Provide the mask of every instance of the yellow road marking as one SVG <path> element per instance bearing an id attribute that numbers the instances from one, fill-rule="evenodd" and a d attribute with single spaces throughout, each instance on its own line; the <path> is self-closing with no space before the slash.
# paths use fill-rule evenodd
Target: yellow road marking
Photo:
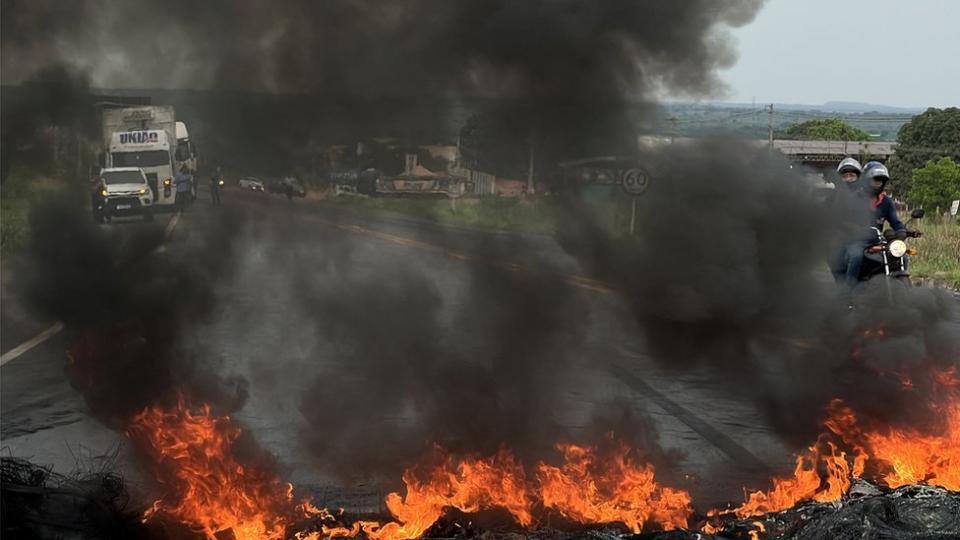
<path id="1" fill-rule="evenodd" d="M 37 335 L 0 356 L 0 367 L 15 359 L 47 340 L 61 331 L 64 327 L 62 322 L 58 321 L 50 327 Z M 165 231 L 165 239 L 169 240 L 179 220 L 180 214 L 178 211 L 167 224 Z M 164 245 L 157 247 L 157 251 L 163 251 Z"/>

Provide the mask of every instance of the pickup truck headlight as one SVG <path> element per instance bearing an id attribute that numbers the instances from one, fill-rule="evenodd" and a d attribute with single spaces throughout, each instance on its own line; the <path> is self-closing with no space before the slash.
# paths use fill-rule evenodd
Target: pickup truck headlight
<path id="1" fill-rule="evenodd" d="M 139 194 L 141 195 L 145 195 L 147 192 L 147 188 L 144 187 L 139 189 Z"/>

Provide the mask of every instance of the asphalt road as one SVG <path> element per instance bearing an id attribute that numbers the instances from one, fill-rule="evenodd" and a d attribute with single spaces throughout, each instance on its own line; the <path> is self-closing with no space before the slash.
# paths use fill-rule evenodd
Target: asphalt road
<path id="1" fill-rule="evenodd" d="M 285 267 L 316 268 L 318 276 L 349 275 L 353 281 L 387 280 L 396 275 L 425 275 L 450 312 L 466 311 L 464 292 L 478 269 L 531 275 L 531 287 L 544 276 L 561 280 L 587 312 L 585 338 L 577 346 L 569 383 L 557 387 L 562 405 L 553 421 L 571 430 L 585 428 L 591 406 L 615 399 L 624 400 L 652 416 L 663 448 L 675 456 L 677 474 L 670 478 L 676 485 L 698 491 L 700 506 L 739 498 L 742 486 L 770 472 L 792 469 L 791 450 L 779 441 L 750 400 L 729 390 L 728 384 L 702 372 L 665 373 L 649 357 L 641 337 L 620 322 L 625 309 L 617 295 L 601 283 L 584 278 L 578 265 L 550 237 L 501 233 L 435 225 L 392 215 L 359 213 L 300 200 L 228 190 L 223 203 L 241 214 L 237 261 L 230 278 L 217 285 L 218 304 L 211 317 L 191 329 L 204 353 L 217 356 L 223 370 L 243 375 L 250 383 L 250 399 L 235 417 L 284 463 L 286 475 L 298 486 L 314 488 L 321 504 L 345 504 L 359 510 L 375 506 L 383 486 L 372 483 L 342 484 L 298 442 L 305 423 L 301 410 L 302 400 L 335 352 L 312 332 L 311 315 L 295 300 L 300 293 L 296 281 L 288 278 Z M 107 466 L 122 470 L 134 489 L 150 490 L 150 480 L 135 463 L 125 438 L 88 416 L 82 397 L 67 383 L 63 371 L 67 329 L 3 364 L 0 375 L 0 446 L 5 455 L 27 457 L 63 472 Z M 4 354 L 56 322 L 34 317 L 4 276 L 2 348 Z M 204 197 L 178 220 L 165 249 L 188 249 L 210 226 L 217 210 Z M 470 343 L 470 328 L 452 316 L 442 339 Z M 149 224 L 106 225 L 116 227 L 169 227 L 168 217 Z M 402 415 L 385 412 L 383 422 L 403 421 Z M 331 419 L 331 437 L 336 437 L 336 418 Z"/>

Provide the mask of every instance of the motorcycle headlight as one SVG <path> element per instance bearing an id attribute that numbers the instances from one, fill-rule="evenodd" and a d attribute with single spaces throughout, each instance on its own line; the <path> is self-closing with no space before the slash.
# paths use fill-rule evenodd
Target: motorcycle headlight
<path id="1" fill-rule="evenodd" d="M 167 187 L 171 186 L 172 182 L 172 178 L 168 178 L 164 180 L 164 186 Z"/>
<path id="2" fill-rule="evenodd" d="M 888 248 L 891 255 L 895 257 L 902 257 L 907 251 L 907 247 L 905 242 L 901 240 L 895 240 L 890 243 Z"/>
<path id="3" fill-rule="evenodd" d="M 106 189 L 102 189 L 101 191 L 101 195 L 104 197 L 107 197 L 108 195 L 108 191 Z"/>

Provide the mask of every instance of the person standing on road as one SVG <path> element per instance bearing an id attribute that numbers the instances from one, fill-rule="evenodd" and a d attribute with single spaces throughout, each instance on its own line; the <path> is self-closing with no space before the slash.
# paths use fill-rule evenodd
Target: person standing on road
<path id="1" fill-rule="evenodd" d="M 90 186 L 91 208 L 94 219 L 98 224 L 107 221 L 107 218 L 104 198 L 102 194 L 103 186 L 102 180 L 99 174 L 90 179 Z"/>
<path id="2" fill-rule="evenodd" d="M 176 175 L 175 181 L 176 191 L 176 195 L 175 204 L 179 211 L 184 211 L 189 202 L 192 183 L 193 180 L 185 164 L 183 165 Z"/>
<path id="3" fill-rule="evenodd" d="M 222 175 L 221 168 L 218 166 L 210 179 L 210 185 L 211 201 L 214 206 L 219 206 L 221 203 L 219 190 L 222 183 Z"/>

